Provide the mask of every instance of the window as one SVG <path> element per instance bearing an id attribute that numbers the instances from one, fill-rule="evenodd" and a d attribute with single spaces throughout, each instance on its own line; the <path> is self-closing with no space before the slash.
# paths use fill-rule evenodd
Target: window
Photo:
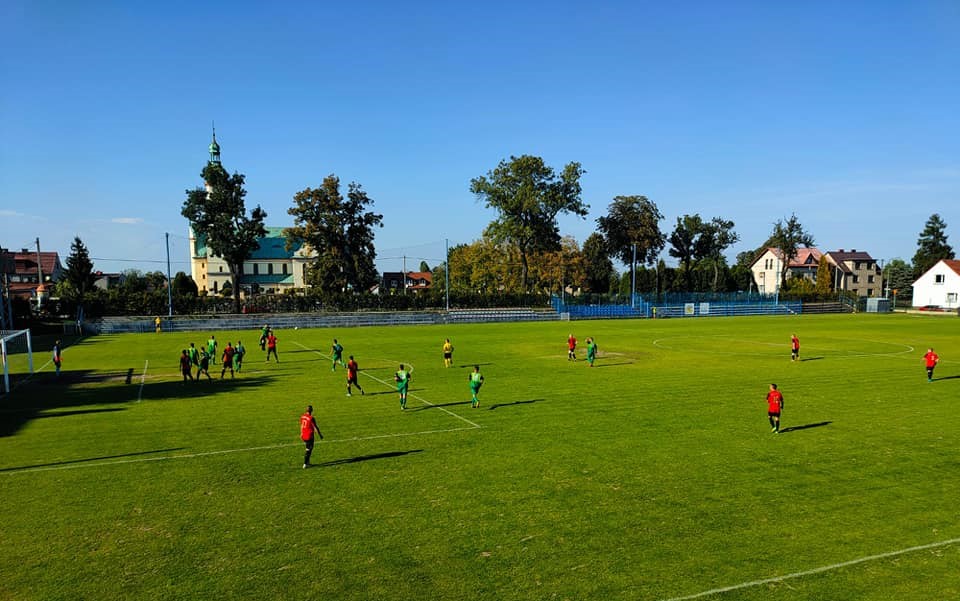
<path id="1" fill-rule="evenodd" d="M 270 262 L 267 266 L 268 270 L 268 275 L 272 275 L 274 272 L 274 265 L 271 263 Z"/>
<path id="2" fill-rule="evenodd" d="M 857 284 L 859 281 L 859 276 L 857 275 L 853 275 L 852 278 L 852 282 L 853 284 Z"/>
<path id="3" fill-rule="evenodd" d="M 218 272 L 221 273 L 223 272 L 223 266 L 221 265 L 219 266 L 218 267 Z"/>
<path id="4" fill-rule="evenodd" d="M 873 282 L 874 284 L 874 275 L 868 275 L 867 278 L 867 282 L 872 284 Z"/>
<path id="5" fill-rule="evenodd" d="M 948 304 L 951 305 L 956 304 L 958 299 L 958 294 L 956 293 L 947 293 L 946 298 Z"/>
<path id="6" fill-rule="evenodd" d="M 282 269 L 282 273 L 283 275 L 287 275 L 288 271 L 288 267 L 286 263 L 282 263 L 284 264 L 281 264 Z"/>
<path id="7" fill-rule="evenodd" d="M 867 295 L 868 297 L 872 297 L 873 295 L 873 289 L 871 288 L 872 289 L 867 289 Z"/>
<path id="8" fill-rule="evenodd" d="M 945 283 L 945 275 L 943 274 L 936 274 L 935 277 L 935 284 L 941 285 Z"/>

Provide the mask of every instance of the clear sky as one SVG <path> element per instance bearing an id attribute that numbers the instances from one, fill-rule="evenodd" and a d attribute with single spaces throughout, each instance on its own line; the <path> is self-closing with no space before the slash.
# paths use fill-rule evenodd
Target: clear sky
<path id="1" fill-rule="evenodd" d="M 362 184 L 385 219 L 375 239 L 380 257 L 410 256 L 409 269 L 443 260 L 443 244 L 474 241 L 494 215 L 469 193 L 469 182 L 512 155 L 537 154 L 558 170 L 572 160 L 584 165 L 583 198 L 591 207 L 588 219 L 562 218 L 561 231 L 583 243 L 615 195 L 646 194 L 666 216 L 660 228 L 668 233 L 682 214 L 733 219 L 742 240 L 729 255 L 761 245 L 777 220 L 795 212 L 822 250 L 864 249 L 878 259 L 911 258 L 925 220 L 936 211 L 946 220 L 951 243 L 960 251 L 960 9 L 957 0 L 806 2 L 260 2 L 69 2 L 6 0 L 0 4 L 0 246 L 17 249 L 40 244 L 65 258 L 74 235 L 80 235 L 101 271 L 165 269 L 164 233 L 169 232 L 174 271 L 188 271 L 187 222 L 179 215 L 186 189 L 198 186 L 214 120 L 225 166 L 247 176 L 248 209 L 259 203 L 268 213 L 267 225 L 289 226 L 293 194 L 331 174 Z M 399 269 L 399 261 L 382 260 L 380 268 Z"/>

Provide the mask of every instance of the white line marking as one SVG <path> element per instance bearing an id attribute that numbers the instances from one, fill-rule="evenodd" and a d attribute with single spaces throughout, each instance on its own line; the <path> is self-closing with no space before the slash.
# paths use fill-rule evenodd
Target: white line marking
<path id="1" fill-rule="evenodd" d="M 434 404 L 414 394 L 407 395 L 416 399 L 424 404 L 438 409 L 452 416 L 469 424 L 474 428 L 481 428 L 481 426 L 464 417 L 450 411 L 443 407 Z M 390 388 L 391 386 L 388 382 L 361 370 L 360 373 Z M 322 357 L 329 358 L 329 356 L 324 354 L 319 351 L 310 348 L 296 341 L 292 341 L 297 345 Z M 413 373 L 413 366 L 409 365 Z"/>
<path id="2" fill-rule="evenodd" d="M 960 537 L 928 544 L 911 547 L 895 551 L 863 557 L 848 561 L 776 577 L 747 582 L 731 586 L 713 589 L 690 595 L 665 599 L 661 601 L 686 601 L 703 597 L 761 585 L 775 583 L 834 570 L 866 562 L 898 556 L 913 552 L 960 543 Z"/>
<path id="3" fill-rule="evenodd" d="M 139 387 L 138 394 L 137 403 L 141 402 L 143 389 L 149 361 L 145 359 L 144 369 L 141 378 L 141 382 Z"/>
<path id="4" fill-rule="evenodd" d="M 33 472 L 54 471 L 138 463 L 194 458 L 217 455 L 275 449 L 298 446 L 303 442 L 297 442 L 242 448 L 220 450 L 196 453 L 104 462 L 93 462 L 84 464 L 31 468 L 26 468 L 19 470 L 12 470 L 4 473 L 9 475 Z M 318 441 L 318 444 L 330 444 L 416 436 L 475 430 L 472 426 L 455 428 L 402 433 L 386 434 Z"/>

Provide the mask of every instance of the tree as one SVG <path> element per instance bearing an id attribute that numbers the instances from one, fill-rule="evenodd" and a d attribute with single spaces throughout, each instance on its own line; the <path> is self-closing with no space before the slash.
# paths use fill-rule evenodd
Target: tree
<path id="1" fill-rule="evenodd" d="M 422 272 L 429 272 L 431 271 L 429 266 L 427 262 L 423 260 L 420 262 L 420 266 L 419 271 Z"/>
<path id="2" fill-rule="evenodd" d="M 613 264 L 609 257 L 609 253 L 603 237 L 597 233 L 593 233 L 584 242 L 582 251 L 585 264 L 585 287 L 589 292 L 598 293 L 606 293 L 610 291 L 612 279 L 615 274 Z"/>
<path id="3" fill-rule="evenodd" d="M 884 268 L 883 273 L 883 278 L 885 282 L 885 287 L 895 292 L 894 294 L 907 295 L 911 295 L 911 287 L 914 280 L 913 274 L 913 270 L 910 265 L 901 259 L 895 258 L 890 261 Z"/>
<path id="4" fill-rule="evenodd" d="M 572 214 L 585 217 L 589 208 L 581 199 L 580 177 L 584 172 L 579 163 L 573 162 L 566 165 L 559 176 L 539 157 L 524 155 L 501 161 L 496 168 L 486 175 L 471 179 L 470 190 L 490 208 L 496 209 L 500 215 L 487 228 L 485 233 L 496 243 L 507 242 L 518 250 L 521 266 L 521 287 L 524 292 L 528 289 L 529 256 L 533 252 L 559 250 L 560 240 L 557 218 L 560 214 Z"/>
<path id="5" fill-rule="evenodd" d="M 237 280 L 242 271 L 242 265 L 259 246 L 258 239 L 266 235 L 264 223 L 267 214 L 258 206 L 247 216 L 244 199 L 246 195 L 244 187 L 245 177 L 237 172 L 230 176 L 218 161 L 210 160 L 201 173 L 206 187 L 186 191 L 187 198 L 182 207 L 181 214 L 188 219 L 197 237 L 202 237 L 212 253 L 224 259 L 228 266 L 232 290 L 239 290 Z M 234 297 L 234 309 L 238 314 L 241 310 L 240 297 L 237 293 Z"/>
<path id="6" fill-rule="evenodd" d="M 65 278 L 71 286 L 76 297 L 75 299 L 78 304 L 82 305 L 88 292 L 93 289 L 96 277 L 93 272 L 93 265 L 86 247 L 79 237 L 75 237 L 70 249 L 70 253 L 66 260 Z"/>
<path id="7" fill-rule="evenodd" d="M 172 294 L 175 296 L 196 297 L 198 294 L 198 287 L 191 277 L 183 272 L 179 272 L 173 277 L 172 288 Z"/>
<path id="8" fill-rule="evenodd" d="M 945 232 L 947 225 L 936 212 L 927 221 L 923 230 L 920 234 L 917 244 L 918 248 L 913 258 L 914 278 L 918 278 L 935 264 L 942 259 L 953 259 L 955 255 L 953 249 L 947 242 L 948 237 Z"/>
<path id="9" fill-rule="evenodd" d="M 294 219 L 294 227 L 284 230 L 288 249 L 303 243 L 317 254 L 308 272 L 308 282 L 325 292 L 339 292 L 347 290 L 364 291 L 380 280 L 375 264 L 374 227 L 382 227 L 382 215 L 365 209 L 374 202 L 356 181 L 349 184 L 346 198 L 340 193 L 340 180 L 333 173 L 325 178 L 319 188 L 307 188 L 294 195 L 294 206 L 287 211 Z"/>
<path id="10" fill-rule="evenodd" d="M 798 256 L 798 250 L 801 246 L 806 247 L 811 247 L 815 244 L 813 236 L 804 230 L 796 215 L 792 214 L 790 218 L 785 221 L 779 219 L 775 224 L 768 244 L 778 250 L 782 263 L 780 277 L 781 285 L 785 284 L 790 263 Z"/>
<path id="11" fill-rule="evenodd" d="M 690 268 L 693 261 L 700 258 L 703 246 L 700 240 L 704 232 L 704 224 L 699 214 L 687 215 L 677 218 L 676 226 L 668 239 L 670 246 L 668 253 L 675 258 L 679 259 L 684 276 L 688 284 L 690 280 Z"/>
<path id="12" fill-rule="evenodd" d="M 664 218 L 654 203 L 644 196 L 616 196 L 608 207 L 607 215 L 597 219 L 598 228 L 605 238 L 609 251 L 627 265 L 632 264 L 633 252 L 633 245 L 637 244 L 637 259 L 642 264 L 653 265 L 665 244 L 665 237 L 659 229 L 659 221 Z"/>
<path id="13" fill-rule="evenodd" d="M 725 220 L 720 217 L 713 217 L 710 222 L 703 224 L 703 229 L 700 239 L 699 255 L 712 264 L 714 276 L 713 275 L 712 289 L 716 292 L 719 288 L 719 278 L 721 267 L 725 267 L 726 263 L 722 253 L 732 245 L 739 241 L 739 235 L 733 230 L 735 223 L 730 220 Z"/>
<path id="14" fill-rule="evenodd" d="M 816 284 L 815 289 L 817 293 L 824 296 L 829 294 L 832 288 L 831 283 L 831 273 L 829 261 L 825 256 L 821 256 L 818 266 L 816 277 Z"/>

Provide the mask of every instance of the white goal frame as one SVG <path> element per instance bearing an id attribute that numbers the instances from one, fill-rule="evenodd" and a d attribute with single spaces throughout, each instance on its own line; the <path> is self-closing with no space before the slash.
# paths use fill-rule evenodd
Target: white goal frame
<path id="1" fill-rule="evenodd" d="M 2 374 L 3 394 L 9 394 L 11 390 L 9 374 L 8 347 L 8 342 L 13 341 L 22 336 L 25 337 L 28 358 L 29 372 L 32 375 L 34 371 L 32 340 L 31 334 L 28 328 L 23 330 L 8 331 L 6 330 L 0 331 L 0 362 L 2 362 Z"/>

